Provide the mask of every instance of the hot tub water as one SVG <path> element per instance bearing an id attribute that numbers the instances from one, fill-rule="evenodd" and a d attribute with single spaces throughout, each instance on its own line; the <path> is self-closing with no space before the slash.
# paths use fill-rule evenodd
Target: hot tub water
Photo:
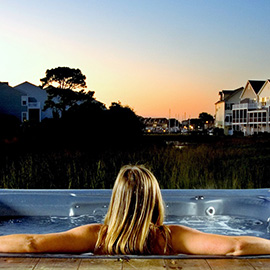
<path id="1" fill-rule="evenodd" d="M 166 211 L 166 224 L 178 224 L 183 225 L 209 233 L 214 233 L 228 235 L 253 235 L 270 239 L 270 193 L 268 189 L 260 189 L 258 190 L 162 190 Z M 111 190 L 0 190 L 0 235 L 19 233 L 47 233 L 64 231 L 82 225 L 92 223 L 102 223 L 107 210 L 111 194 Z"/>
<path id="2" fill-rule="evenodd" d="M 220 216 L 186 216 L 182 217 L 172 216 L 168 216 L 165 221 L 165 224 L 177 224 L 187 226 L 208 233 L 212 233 L 226 235 L 235 235 L 233 236 L 250 235 L 270 239 L 270 234 L 268 228 L 267 230 L 268 223 L 258 219 L 230 216 Z M 88 215 L 80 215 L 82 216 L 70 217 L 18 217 L 0 221 L 0 235 L 24 233 L 48 233 L 59 232 L 71 229 L 78 226 L 93 223 L 102 223 L 104 217 L 100 216 L 99 217 Z"/>

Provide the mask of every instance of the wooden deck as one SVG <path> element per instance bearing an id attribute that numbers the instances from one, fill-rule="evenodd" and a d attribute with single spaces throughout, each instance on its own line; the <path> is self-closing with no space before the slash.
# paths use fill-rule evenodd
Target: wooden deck
<path id="1" fill-rule="evenodd" d="M 150 269 L 159 270 L 165 270 L 169 269 L 180 270 L 194 270 L 192 269 L 201 270 L 236 270 L 240 269 L 251 270 L 266 270 L 270 269 L 270 259 L 266 258 L 244 259 L 132 259 L 128 260 L 118 259 L 95 259 L 63 258 L 29 258 L 21 257 L 17 258 L 7 257 L 2 257 L 0 260 L 0 268 L 9 269 L 45 270 L 52 269 L 69 269 L 76 270 L 99 269 L 116 269 L 121 270 L 125 269 L 134 270 L 139 269 L 152 270 Z"/>

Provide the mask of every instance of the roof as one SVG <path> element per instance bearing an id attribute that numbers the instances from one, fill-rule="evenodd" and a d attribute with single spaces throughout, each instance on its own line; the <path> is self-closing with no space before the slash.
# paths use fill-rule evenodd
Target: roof
<path id="1" fill-rule="evenodd" d="M 266 84 L 267 85 L 270 81 L 270 79 L 267 79 L 257 94 L 260 95 L 263 90 Z"/>
<path id="2" fill-rule="evenodd" d="M 0 80 L 0 85 L 5 85 L 9 86 L 9 83 L 7 82 L 1 82 Z"/>
<path id="3" fill-rule="evenodd" d="M 232 90 L 223 90 L 219 92 L 219 93 L 224 95 L 222 100 L 217 101 L 215 104 L 221 103 L 227 101 L 233 97 L 233 96 L 241 91 L 243 91 L 244 87 L 239 87 L 239 88 Z"/>
<path id="4" fill-rule="evenodd" d="M 225 94 L 229 94 L 234 92 L 236 90 L 222 90 L 221 92 Z"/>
<path id="5" fill-rule="evenodd" d="M 16 88 L 17 87 L 18 88 L 23 85 L 26 84 L 31 85 L 37 87 L 39 86 L 34 85 L 34 84 L 27 81 L 24 82 L 19 84 L 13 87 Z"/>
<path id="6" fill-rule="evenodd" d="M 264 81 L 252 80 L 247 81 L 249 82 L 253 89 L 256 94 L 258 94 L 258 93 L 264 84 L 265 83 L 265 79 Z"/>
<path id="7" fill-rule="evenodd" d="M 12 92 L 17 94 L 18 96 L 18 94 L 22 96 L 23 94 L 23 96 L 27 95 L 18 89 L 16 89 L 10 86 L 9 85 L 7 82 L 0 82 L 0 90 L 3 91 L 12 91 Z"/>
<path id="8" fill-rule="evenodd" d="M 229 94 L 231 95 L 225 98 L 226 101 L 230 99 L 231 97 L 232 99 L 232 95 L 233 96 L 241 91 L 243 91 L 244 87 L 240 87 L 236 89 L 231 91 L 233 93 Z"/>

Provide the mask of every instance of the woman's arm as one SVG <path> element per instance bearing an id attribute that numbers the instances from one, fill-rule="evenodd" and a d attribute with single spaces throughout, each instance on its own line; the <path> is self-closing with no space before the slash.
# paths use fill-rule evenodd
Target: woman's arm
<path id="1" fill-rule="evenodd" d="M 65 232 L 58 233 L 44 234 L 18 234 L 2 236 L 0 238 L 0 252 L 5 253 L 72 253 L 93 252 L 94 250 L 101 224 L 91 224 L 78 227 Z"/>
<path id="2" fill-rule="evenodd" d="M 169 227 L 171 231 L 172 239 L 172 247 L 175 253 L 181 253 L 187 254 L 206 255 L 234 255 L 232 256 L 247 255 L 270 254 L 270 241 L 266 239 L 256 237 L 244 236 L 240 236 L 236 237 L 232 236 L 227 236 L 211 234 L 204 233 L 187 227 L 176 225 L 170 225 Z"/>

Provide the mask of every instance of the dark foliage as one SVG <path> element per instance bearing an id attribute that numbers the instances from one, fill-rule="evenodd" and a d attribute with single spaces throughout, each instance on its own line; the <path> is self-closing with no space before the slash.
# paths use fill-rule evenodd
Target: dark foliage
<path id="1" fill-rule="evenodd" d="M 197 136 L 189 139 L 189 144 L 181 149 L 176 148 L 173 143 L 168 145 L 159 137 L 147 136 L 131 143 L 117 146 L 109 147 L 109 143 L 104 142 L 106 146 L 97 147 L 97 141 L 93 141 L 86 147 L 60 147 L 39 152 L 26 150 L 1 152 L 0 157 L 0 188 L 112 188 L 117 173 L 121 166 L 127 164 L 144 164 L 154 172 L 162 188 L 185 188 L 189 189 L 198 188 L 268 188 L 270 184 L 269 178 L 270 170 L 269 164 L 270 160 L 270 140 L 267 136 L 246 138 L 215 138 L 204 142 Z M 188 137 L 183 135 L 183 139 Z"/>
<path id="2" fill-rule="evenodd" d="M 53 110 L 55 118 L 59 118 L 63 116 L 68 109 L 75 107 L 79 103 L 87 101 L 92 101 L 93 99 L 94 92 L 90 91 L 86 92 L 84 88 L 87 88 L 85 80 L 86 80 L 86 76 L 81 73 L 80 69 L 75 69 L 67 67 L 57 67 L 59 68 L 49 69 L 46 72 L 46 77 L 39 79 L 42 83 L 41 87 L 46 90 L 48 94 L 48 98 L 45 104 L 44 110 L 50 108 Z"/>

